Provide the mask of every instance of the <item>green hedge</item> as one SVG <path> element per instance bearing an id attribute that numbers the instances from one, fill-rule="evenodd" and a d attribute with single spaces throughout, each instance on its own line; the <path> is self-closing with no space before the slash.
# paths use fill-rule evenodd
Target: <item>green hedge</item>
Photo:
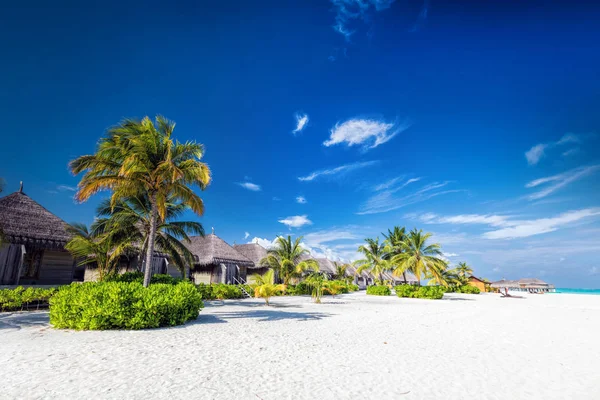
<path id="1" fill-rule="evenodd" d="M 201 284 L 196 285 L 197 290 L 201 295 L 203 300 L 212 300 L 237 299 L 244 298 L 243 293 L 239 285 L 233 285 L 218 283 L 220 284 L 205 284 L 201 283 Z M 248 285 L 244 285 L 244 287 L 248 293 L 252 294 L 253 290 Z"/>
<path id="2" fill-rule="evenodd" d="M 370 295 L 387 296 L 391 295 L 391 290 L 388 286 L 380 285 L 382 286 L 377 285 L 375 286 L 371 286 L 367 287 L 367 294 Z"/>
<path id="3" fill-rule="evenodd" d="M 455 293 L 474 294 L 480 294 L 480 289 L 474 286 L 468 285 L 463 285 L 461 286 L 450 286 L 445 289 L 446 294 L 447 293 Z"/>
<path id="4" fill-rule="evenodd" d="M 141 272 L 126 272 L 122 274 L 112 274 L 104 278 L 103 282 L 125 282 L 130 283 L 132 282 L 143 283 L 144 274 Z M 178 284 L 184 280 L 180 278 L 175 278 L 168 274 L 154 274 L 151 278 L 151 284 Z"/>
<path id="5" fill-rule="evenodd" d="M 396 293 L 398 297 L 416 298 L 433 299 L 440 299 L 444 296 L 445 288 L 441 286 L 418 286 L 403 284 L 404 285 L 399 285 L 394 288 Z"/>
<path id="6" fill-rule="evenodd" d="M 134 329 L 156 328 L 163 326 L 176 326 L 197 318 L 200 310 L 203 306 L 201 297 L 193 284 L 184 282 L 176 285 L 164 284 L 154 284 L 146 288 L 137 282 L 90 282 L 82 284 L 76 283 L 64 287 L 50 299 L 50 323 L 56 328 L 63 328 L 81 330 Z"/>
<path id="7" fill-rule="evenodd" d="M 0 290 L 0 311 L 6 311 L 27 310 L 43 308 L 47 307 L 49 299 L 59 290 L 55 288 L 50 288 L 46 289 L 42 288 L 34 288 L 30 287 L 26 289 L 20 286 L 13 289 L 4 289 Z"/>

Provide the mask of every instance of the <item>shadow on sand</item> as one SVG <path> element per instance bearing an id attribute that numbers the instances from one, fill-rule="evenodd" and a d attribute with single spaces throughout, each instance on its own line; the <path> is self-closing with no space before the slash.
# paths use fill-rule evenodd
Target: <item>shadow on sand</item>
<path id="1" fill-rule="evenodd" d="M 48 312 L 42 311 L 39 312 L 25 312 L 3 313 L 0 314 L 0 329 L 18 329 L 34 327 L 45 327 L 49 326 L 49 317 Z"/>
<path id="2" fill-rule="evenodd" d="M 265 307 L 265 302 L 262 300 L 249 300 L 227 300 L 223 301 L 221 300 L 217 300 L 205 301 L 205 306 L 210 307 L 235 306 L 245 307 L 252 308 Z M 287 304 L 275 303 L 271 302 L 269 307 L 276 308 L 301 308 L 302 306 L 298 304 Z"/>
<path id="3" fill-rule="evenodd" d="M 228 312 L 221 312 L 215 313 L 216 317 L 227 320 L 228 319 L 247 318 L 254 319 L 258 319 L 259 322 L 269 321 L 288 320 L 304 321 L 315 320 L 319 320 L 331 316 L 330 314 L 315 312 L 292 312 L 280 311 L 269 309 L 263 310 L 236 311 Z"/>
<path id="4" fill-rule="evenodd" d="M 472 298 L 456 297 L 448 297 L 444 296 L 441 300 L 452 301 L 473 301 L 476 300 Z"/>

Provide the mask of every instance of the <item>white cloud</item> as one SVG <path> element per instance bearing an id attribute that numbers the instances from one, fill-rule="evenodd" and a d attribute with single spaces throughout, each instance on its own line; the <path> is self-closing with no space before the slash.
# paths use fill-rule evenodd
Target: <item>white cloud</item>
<path id="1" fill-rule="evenodd" d="M 280 201 L 282 200 L 278 197 L 273 197 L 272 200 L 275 201 Z"/>
<path id="2" fill-rule="evenodd" d="M 261 186 L 250 182 L 245 182 L 241 183 L 236 183 L 240 186 L 248 190 L 253 191 L 261 191 Z"/>
<path id="3" fill-rule="evenodd" d="M 248 238 L 250 235 L 250 233 L 249 232 L 245 232 L 244 236 L 244 240 Z"/>
<path id="4" fill-rule="evenodd" d="M 296 198 L 296 202 L 300 204 L 306 204 L 307 202 L 306 198 L 303 196 L 297 196 Z"/>
<path id="5" fill-rule="evenodd" d="M 413 193 L 399 197 L 396 193 L 407 185 L 405 184 L 401 185 L 392 189 L 381 191 L 370 198 L 360 207 L 358 215 L 382 213 L 387 212 L 401 208 L 411 204 L 422 202 L 438 196 L 454 193 L 463 192 L 465 190 L 438 190 L 450 183 L 448 182 L 435 182 L 425 186 Z"/>
<path id="6" fill-rule="evenodd" d="M 470 214 L 450 216 L 441 216 L 431 213 L 427 213 L 419 216 L 420 220 L 425 223 L 450 224 L 483 224 L 497 227 L 506 226 L 509 222 L 509 217 L 498 215 L 488 215 Z"/>
<path id="7" fill-rule="evenodd" d="M 445 253 L 444 251 L 443 255 L 446 257 L 456 257 L 460 255 L 456 253 Z"/>
<path id="8" fill-rule="evenodd" d="M 354 239 L 359 239 L 358 235 L 352 232 L 348 229 L 333 229 L 329 230 L 323 230 L 314 232 L 304 235 L 304 239 L 308 244 L 315 245 L 332 242 L 334 241 Z"/>
<path id="9" fill-rule="evenodd" d="M 389 189 L 393 187 L 398 183 L 404 180 L 404 176 L 401 176 L 394 178 L 375 186 L 374 189 L 376 191 L 384 190 L 385 189 Z M 399 188 L 400 189 L 412 183 L 419 181 L 422 178 L 418 177 L 417 178 L 413 178 L 409 179 L 402 184 Z"/>
<path id="10" fill-rule="evenodd" d="M 272 240 L 272 241 L 265 238 L 254 237 L 249 243 L 254 243 L 258 244 L 266 249 L 270 249 L 274 247 L 276 242 L 276 239 Z"/>
<path id="11" fill-rule="evenodd" d="M 576 135 L 571 133 L 567 133 L 561 138 L 558 141 L 546 143 L 541 143 L 534 146 L 528 150 L 525 154 L 525 156 L 529 165 L 536 165 L 545 155 L 547 150 L 551 149 L 555 147 L 567 144 L 576 143 L 581 143 L 584 135 Z M 568 151 L 562 154 L 567 155 Z"/>
<path id="12" fill-rule="evenodd" d="M 578 147 L 574 147 L 576 148 L 572 148 L 563 152 L 562 155 L 564 157 L 569 157 L 577 154 L 580 153 L 581 149 Z"/>
<path id="13" fill-rule="evenodd" d="M 296 123 L 296 127 L 292 132 L 295 134 L 300 132 L 304 129 L 307 124 L 309 120 L 309 116 L 306 114 L 300 113 L 296 113 L 295 115 Z"/>
<path id="14" fill-rule="evenodd" d="M 556 231 L 562 226 L 574 223 L 584 219 L 600 215 L 600 208 L 589 208 L 587 209 L 569 211 L 552 218 L 542 218 L 533 220 L 519 221 L 512 221 L 512 226 L 484 233 L 483 237 L 489 239 L 509 239 L 525 237 Z"/>
<path id="15" fill-rule="evenodd" d="M 369 22 L 369 15 L 372 9 L 376 11 L 381 11 L 390 7 L 395 0 L 331 0 L 332 3 L 336 12 L 335 23 L 333 29 L 344 36 L 347 41 L 354 32 L 354 31 L 347 27 L 357 20 L 361 20 L 365 22 Z"/>
<path id="16" fill-rule="evenodd" d="M 342 261 L 356 260 L 358 257 L 357 249 L 360 244 L 355 243 L 359 236 L 354 232 L 360 230 L 358 227 L 352 226 L 344 228 L 335 228 L 313 232 L 304 235 L 303 242 L 303 246 L 310 251 L 313 257 L 325 257 L 331 260 Z M 352 240 L 352 243 L 340 243 L 340 242 Z"/>
<path id="17" fill-rule="evenodd" d="M 344 143 L 349 146 L 362 145 L 364 150 L 372 149 L 387 142 L 399 133 L 409 128 L 410 124 L 406 123 L 402 124 L 392 123 L 370 119 L 357 119 L 348 120 L 342 123 L 338 123 L 330 130 L 330 138 L 323 143 L 327 147 L 338 144 Z"/>
<path id="18" fill-rule="evenodd" d="M 344 165 L 333 168 L 320 170 L 313 172 L 306 176 L 297 178 L 301 181 L 312 181 L 319 177 L 328 176 L 326 177 L 341 176 L 349 172 L 362 168 L 374 165 L 380 162 L 376 160 L 374 161 L 358 162 Z"/>
<path id="19" fill-rule="evenodd" d="M 576 168 L 563 173 L 534 180 L 525 185 L 526 188 L 531 188 L 540 186 L 549 183 L 553 183 L 552 185 L 548 185 L 543 189 L 528 196 L 528 200 L 537 200 L 547 196 L 567 185 L 571 183 L 596 172 L 600 169 L 600 163 L 599 165 L 595 165 Z"/>
<path id="20" fill-rule="evenodd" d="M 65 185 L 59 185 L 55 188 L 59 191 L 69 191 L 73 192 L 77 191 L 77 187 L 73 186 Z"/>
<path id="21" fill-rule="evenodd" d="M 298 215 L 296 216 L 292 216 L 282 219 L 281 219 L 277 221 L 287 226 L 290 228 L 298 228 L 306 225 L 310 225 L 313 223 L 307 217 L 307 215 Z"/>

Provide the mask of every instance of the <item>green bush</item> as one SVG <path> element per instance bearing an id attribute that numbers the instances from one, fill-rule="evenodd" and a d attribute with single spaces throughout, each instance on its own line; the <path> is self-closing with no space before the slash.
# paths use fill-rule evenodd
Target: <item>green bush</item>
<path id="1" fill-rule="evenodd" d="M 201 283 L 196 286 L 197 290 L 201 295 L 203 300 L 211 300 L 238 299 L 243 298 L 243 293 L 240 286 L 236 285 L 222 284 L 223 283 L 213 284 L 207 284 Z M 244 285 L 248 293 L 252 294 L 253 290 L 248 285 Z"/>
<path id="2" fill-rule="evenodd" d="M 156 283 L 165 284 L 170 284 L 172 285 L 181 283 L 184 280 L 181 278 L 175 278 L 168 274 L 154 274 L 151 278 L 151 284 L 158 284 Z"/>
<path id="3" fill-rule="evenodd" d="M 367 294 L 370 295 L 387 296 L 391 295 L 391 291 L 389 287 L 387 286 L 381 285 L 377 285 L 375 286 L 369 286 L 367 289 Z"/>
<path id="4" fill-rule="evenodd" d="M 35 309 L 46 306 L 49 300 L 59 289 L 51 288 L 46 289 L 42 288 L 34 288 L 30 287 L 26 289 L 21 286 L 14 289 L 4 289 L 0 290 L 0 311 L 9 311 Z"/>
<path id="5" fill-rule="evenodd" d="M 480 294 L 480 289 L 476 287 L 469 285 L 463 285 L 461 286 L 449 286 L 445 288 L 445 292 L 448 293 L 455 293 L 474 294 Z"/>
<path id="6" fill-rule="evenodd" d="M 444 296 L 445 288 L 441 286 L 418 286 L 403 284 L 404 285 L 399 285 L 394 288 L 396 293 L 398 297 L 420 298 L 429 299 L 440 299 Z"/>
<path id="7" fill-rule="evenodd" d="M 129 283 L 134 282 L 143 283 L 144 274 L 141 272 L 126 272 L 122 274 L 113 273 L 105 276 L 102 282 L 124 282 Z"/>
<path id="8" fill-rule="evenodd" d="M 312 291 L 312 287 L 305 282 L 301 282 L 296 285 L 287 285 L 286 291 L 285 294 L 288 295 L 311 295 Z"/>
<path id="9" fill-rule="evenodd" d="M 348 284 L 348 288 L 349 292 L 354 292 L 359 290 L 359 286 L 355 284 L 351 283 L 352 284 Z"/>
<path id="10" fill-rule="evenodd" d="M 200 310 L 203 306 L 201 296 L 191 283 L 182 283 L 177 285 L 163 284 L 154 284 L 146 288 L 137 282 L 90 282 L 82 284 L 76 283 L 64 287 L 50 299 L 50 323 L 56 328 L 83 330 L 130 329 L 141 329 L 180 325 L 190 320 L 196 319 Z"/>

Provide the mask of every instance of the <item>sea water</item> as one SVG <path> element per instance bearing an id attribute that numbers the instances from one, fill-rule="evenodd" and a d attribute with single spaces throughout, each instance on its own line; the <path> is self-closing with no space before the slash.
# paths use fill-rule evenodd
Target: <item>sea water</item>
<path id="1" fill-rule="evenodd" d="M 600 295 L 600 289 L 586 289 L 566 288 L 556 288 L 556 293 L 580 294 L 582 294 Z"/>

